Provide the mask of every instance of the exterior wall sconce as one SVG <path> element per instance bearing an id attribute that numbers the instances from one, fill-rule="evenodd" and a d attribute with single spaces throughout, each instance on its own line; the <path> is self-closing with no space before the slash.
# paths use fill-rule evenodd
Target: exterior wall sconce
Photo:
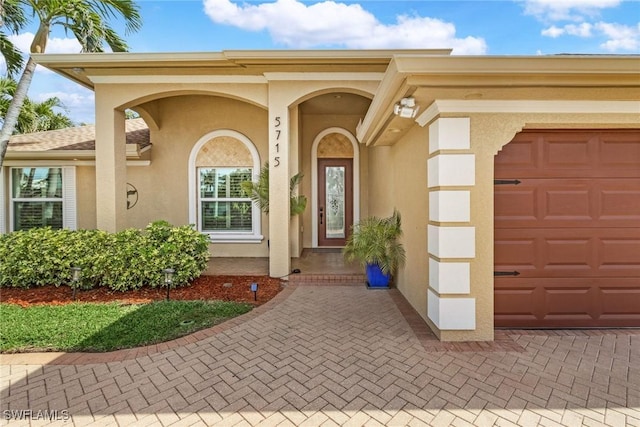
<path id="1" fill-rule="evenodd" d="M 399 102 L 394 105 L 394 114 L 399 116 L 403 118 L 413 118 L 416 116 L 420 106 L 416 106 L 415 99 L 416 98 L 410 97 L 408 98 L 402 98 Z"/>
<path id="2" fill-rule="evenodd" d="M 76 298 L 76 294 L 78 286 L 82 276 L 81 268 L 76 266 L 72 266 L 74 267 L 70 267 L 70 268 L 72 275 L 72 298 L 75 302 Z"/>
<path id="3" fill-rule="evenodd" d="M 163 270 L 165 277 L 164 282 L 165 280 L 165 285 L 167 289 L 166 298 L 167 302 L 170 298 L 170 291 L 171 285 L 173 281 L 173 277 L 176 270 L 169 268 Z"/>

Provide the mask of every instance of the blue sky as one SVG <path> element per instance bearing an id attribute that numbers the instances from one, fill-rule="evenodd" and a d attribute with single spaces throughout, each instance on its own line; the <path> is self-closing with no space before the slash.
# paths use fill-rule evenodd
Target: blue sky
<path id="1" fill-rule="evenodd" d="M 640 2 L 636 0 L 438 0 L 395 1 L 391 0 L 327 1 L 274 0 L 268 1 L 194 0 L 139 0 L 143 22 L 141 31 L 125 37 L 132 52 L 215 51 L 234 49 L 355 49 L 384 48 L 452 48 L 455 55 L 550 55 L 564 53 L 581 54 L 638 54 L 640 50 Z M 68 114 L 75 122 L 93 123 L 93 93 L 39 67 L 28 95 L 37 101 L 56 95 L 66 105 Z M 46 53 L 79 52 L 79 44 L 58 29 L 53 30 Z M 24 33 L 12 38 L 17 45 L 27 51 L 35 28 L 27 28 Z"/>

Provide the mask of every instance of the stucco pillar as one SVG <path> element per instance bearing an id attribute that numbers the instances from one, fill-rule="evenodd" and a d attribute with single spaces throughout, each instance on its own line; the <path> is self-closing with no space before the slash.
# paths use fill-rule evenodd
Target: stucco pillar
<path id="1" fill-rule="evenodd" d="M 95 137 L 96 153 L 96 219 L 97 228 L 109 232 L 116 232 L 126 228 L 126 147 L 125 116 L 123 111 L 118 111 L 109 106 L 100 103 L 100 90 L 96 90 L 96 133 Z"/>
<path id="2" fill-rule="evenodd" d="M 287 275 L 290 271 L 290 256 L 291 252 L 290 241 L 290 213 L 289 187 L 290 165 L 290 121 L 288 105 L 285 99 L 285 93 L 283 84 L 271 82 L 269 86 L 269 217 L 269 239 L 270 243 L 269 258 L 269 269 L 271 277 L 281 277 Z"/>

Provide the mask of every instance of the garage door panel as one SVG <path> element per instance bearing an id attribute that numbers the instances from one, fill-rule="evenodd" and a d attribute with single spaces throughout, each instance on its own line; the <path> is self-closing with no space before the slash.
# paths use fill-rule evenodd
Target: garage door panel
<path id="1" fill-rule="evenodd" d="M 567 278 L 554 279 L 495 277 L 495 326 L 500 327 L 613 327 L 636 326 L 640 325 L 640 291 L 637 280 L 622 278 L 593 279 Z"/>
<path id="2" fill-rule="evenodd" d="M 494 307 L 496 322 L 499 318 L 506 321 L 509 319 L 518 319 L 521 321 L 535 321 L 545 314 L 544 312 L 536 311 L 536 307 L 540 307 L 541 303 L 532 304 L 533 301 L 542 299 L 542 290 L 534 286 L 519 285 L 516 287 L 511 286 L 496 287 L 494 295 Z"/>
<path id="3" fill-rule="evenodd" d="M 594 301 L 596 290 L 588 286 L 563 287 L 557 286 L 543 288 L 546 308 L 547 310 L 543 318 L 549 320 L 556 318 L 587 319 L 591 319 L 594 311 Z"/>
<path id="4" fill-rule="evenodd" d="M 501 179 L 543 178 L 548 177 L 556 178 L 567 177 L 589 178 L 594 177 L 638 177 L 637 165 L 640 161 L 640 139 L 636 130 L 616 131 L 555 132 L 555 135 L 549 132 L 525 132 L 520 134 L 499 152 L 495 162 L 496 169 L 495 177 Z"/>
<path id="5" fill-rule="evenodd" d="M 516 188 L 512 186 L 496 188 L 494 197 L 495 207 L 495 221 L 506 224 L 527 224 L 538 222 L 537 193 L 536 188 L 528 187 Z"/>
<path id="6" fill-rule="evenodd" d="M 535 238 L 521 238 L 520 236 L 506 235 L 503 232 L 501 236 L 495 236 L 494 245 L 494 256 L 496 260 L 495 269 L 500 270 L 509 271 L 518 270 L 522 272 L 526 270 L 534 270 L 538 267 L 534 264 L 536 258 L 535 254 L 540 251 L 535 247 L 539 244 Z"/>
<path id="7" fill-rule="evenodd" d="M 581 274 L 590 275 L 597 266 L 594 256 L 593 246 L 595 243 L 595 239 L 573 238 L 546 238 L 539 254 L 544 270 L 548 271 L 553 270 L 556 274 L 560 272 L 565 272 L 565 274 L 576 274 L 579 269 Z"/>
<path id="8" fill-rule="evenodd" d="M 508 177 L 510 173 L 523 173 L 523 171 L 536 171 L 539 167 L 539 155 L 538 150 L 540 137 L 537 135 L 524 135 L 516 141 L 512 142 L 502 148 L 499 155 L 495 160 L 496 169 L 499 168 L 503 175 L 502 177 Z M 500 177 L 496 173 L 496 178 Z"/>
<path id="9" fill-rule="evenodd" d="M 598 178 L 589 180 L 585 179 L 564 179 L 560 180 L 544 179 L 523 179 L 520 185 L 496 185 L 494 201 L 496 228 L 563 227 L 637 227 L 640 222 L 640 179 L 610 179 Z"/>
<path id="10" fill-rule="evenodd" d="M 579 172 L 579 176 L 584 176 L 584 172 L 586 172 L 593 167 L 593 156 L 591 151 L 595 149 L 592 138 L 587 135 L 572 135 L 570 138 L 565 135 L 559 135 L 558 137 L 544 138 L 542 147 L 543 159 L 541 166 L 545 171 L 558 171 L 565 172 L 570 171 L 574 177 Z"/>
<path id="11" fill-rule="evenodd" d="M 640 220 L 640 180 L 635 180 L 627 179 L 614 185 L 600 188 L 600 195 L 601 201 L 598 214 L 599 219 L 603 221 L 618 222 L 631 227 L 638 224 Z"/>
<path id="12" fill-rule="evenodd" d="M 618 236 L 616 237 L 602 238 L 599 242 L 600 248 L 599 252 L 600 256 L 600 263 L 599 268 L 605 271 L 616 270 L 620 269 L 629 270 L 629 275 L 634 273 L 640 277 L 640 236 L 634 236 L 633 230 L 628 231 L 619 231 Z"/>
<path id="13" fill-rule="evenodd" d="M 640 286 L 640 229 L 610 228 L 579 228 L 559 229 L 531 228 L 529 229 L 496 229 L 494 237 L 494 263 L 496 271 L 518 271 L 522 277 L 619 277 L 624 276 L 637 277 Z"/>
<path id="14" fill-rule="evenodd" d="M 636 133 L 617 133 L 615 134 L 603 134 L 599 140 L 597 160 L 598 161 L 597 168 L 606 172 L 607 176 L 638 176 L 637 169 L 640 162 L 640 139 Z"/>
<path id="15" fill-rule="evenodd" d="M 601 288 L 599 298 L 601 302 L 602 312 L 602 317 L 608 317 L 621 315 L 628 316 L 640 316 L 640 289 L 636 288 L 621 288 L 611 287 L 609 288 Z"/>

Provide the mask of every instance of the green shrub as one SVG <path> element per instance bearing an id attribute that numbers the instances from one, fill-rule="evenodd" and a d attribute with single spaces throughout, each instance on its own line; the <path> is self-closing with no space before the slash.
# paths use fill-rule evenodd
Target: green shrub
<path id="1" fill-rule="evenodd" d="M 0 235 L 0 287 L 28 287 L 48 285 L 60 286 L 71 283 L 71 266 L 81 267 L 82 277 L 79 287 L 86 289 L 96 286 L 104 286 L 121 291 L 147 286 L 164 286 L 164 268 L 173 268 L 175 272 L 172 286 L 183 286 L 206 270 L 208 259 L 208 238 L 189 226 L 174 227 L 165 221 L 151 223 L 144 231 L 129 229 L 113 234 L 98 230 L 53 230 L 49 228 L 37 228 Z"/>

